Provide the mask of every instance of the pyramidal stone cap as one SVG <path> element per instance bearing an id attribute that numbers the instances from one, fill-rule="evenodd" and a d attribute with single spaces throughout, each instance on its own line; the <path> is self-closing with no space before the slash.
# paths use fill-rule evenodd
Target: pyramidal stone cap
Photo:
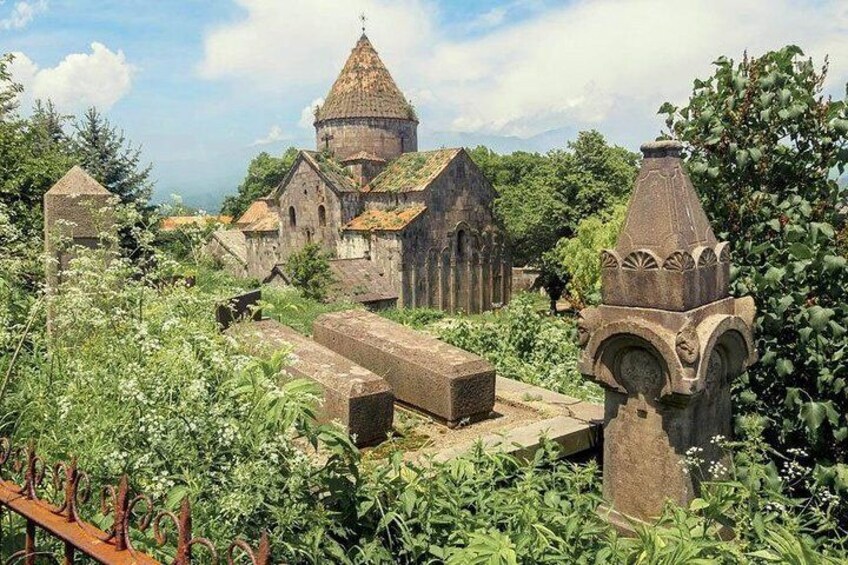
<path id="1" fill-rule="evenodd" d="M 75 165 L 45 194 L 52 195 L 72 195 L 76 194 L 111 195 L 111 193 L 85 171 L 82 167 Z"/>
<path id="2" fill-rule="evenodd" d="M 79 166 L 74 166 L 43 196 L 45 227 L 45 235 L 48 248 L 51 248 L 60 235 L 78 240 L 96 240 L 102 231 L 110 231 L 114 225 L 114 217 L 110 210 L 114 195 L 104 187 Z"/>
<path id="3" fill-rule="evenodd" d="M 603 303 L 608 305 L 652 308 L 676 311 L 684 311 L 717 301 L 729 295 L 729 248 L 727 242 L 718 242 L 680 157 L 682 145 L 676 140 L 660 140 L 642 145 L 643 160 L 628 207 L 627 215 L 615 248 L 601 253 Z"/>

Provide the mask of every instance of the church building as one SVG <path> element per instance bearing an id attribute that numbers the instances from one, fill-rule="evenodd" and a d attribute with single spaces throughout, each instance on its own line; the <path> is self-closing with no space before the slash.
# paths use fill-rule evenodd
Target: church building
<path id="1" fill-rule="evenodd" d="M 284 180 L 266 197 L 256 200 L 231 228 L 217 231 L 209 248 L 234 273 L 266 281 L 285 276 L 283 264 L 289 255 L 314 242 L 332 254 L 331 267 L 336 278 L 335 293 L 372 306 L 427 307 L 473 314 L 508 302 L 511 291 L 511 264 L 504 245 L 503 232 L 493 215 L 494 189 L 464 149 L 443 149 L 418 152 L 417 114 L 387 70 L 364 32 L 322 104 L 315 112 L 316 150 L 301 150 Z"/>

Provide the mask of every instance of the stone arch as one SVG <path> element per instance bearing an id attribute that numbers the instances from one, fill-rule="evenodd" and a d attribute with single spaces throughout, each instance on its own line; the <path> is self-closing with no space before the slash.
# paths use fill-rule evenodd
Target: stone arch
<path id="1" fill-rule="evenodd" d="M 289 224 L 290 228 L 297 228 L 297 215 L 294 206 L 289 206 L 288 210 Z"/>
<path id="2" fill-rule="evenodd" d="M 326 209 L 324 205 L 318 205 L 318 223 L 320 227 L 326 227 Z"/>

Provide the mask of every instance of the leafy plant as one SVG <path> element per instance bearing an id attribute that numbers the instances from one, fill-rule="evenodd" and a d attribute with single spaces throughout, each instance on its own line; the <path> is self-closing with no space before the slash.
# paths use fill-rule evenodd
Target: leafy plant
<path id="1" fill-rule="evenodd" d="M 623 202 L 615 205 L 609 213 L 601 213 L 581 220 L 573 237 L 561 239 L 551 254 L 551 261 L 557 261 L 568 275 L 567 289 L 571 299 L 578 307 L 588 304 L 596 304 L 600 302 L 600 254 L 603 249 L 614 247 L 626 213 L 626 204 Z"/>
<path id="2" fill-rule="evenodd" d="M 326 296 L 329 286 L 334 280 L 328 261 L 329 256 L 319 245 L 312 243 L 306 245 L 300 250 L 290 255 L 285 264 L 285 270 L 293 286 L 302 292 L 305 298 L 316 300 L 323 300 Z"/>
<path id="3" fill-rule="evenodd" d="M 847 225 L 844 210 L 848 189 L 836 179 L 848 162 L 848 114 L 845 102 L 823 97 L 822 90 L 828 65 L 819 70 L 793 45 L 758 57 L 745 57 L 739 62 L 719 57 L 712 77 L 696 81 L 688 105 L 678 108 L 667 102 L 659 111 L 667 115 L 668 132 L 687 143 L 689 171 L 720 238 L 733 242 L 733 293 L 754 296 L 759 310 L 755 328 L 761 359 L 736 385 L 735 398 L 739 412 L 756 412 L 771 423 L 765 432 L 775 446 L 808 449 L 811 459 L 832 470 L 819 472 L 839 489 L 848 489 L 845 461 L 848 450 L 848 364 L 844 361 L 848 345 L 848 274 L 844 242 L 838 238 Z"/>

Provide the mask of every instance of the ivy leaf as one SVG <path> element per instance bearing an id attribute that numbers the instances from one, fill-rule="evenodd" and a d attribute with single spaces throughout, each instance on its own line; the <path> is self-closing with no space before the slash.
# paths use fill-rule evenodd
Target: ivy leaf
<path id="1" fill-rule="evenodd" d="M 793 373 L 794 371 L 794 365 L 790 359 L 780 358 L 776 363 L 776 370 L 779 376 L 783 377 Z"/>
<path id="2" fill-rule="evenodd" d="M 801 243 L 794 243 L 789 247 L 788 251 L 795 259 L 800 260 L 806 260 L 812 258 L 813 254 L 812 250 L 806 245 Z"/>
<path id="3" fill-rule="evenodd" d="M 806 402 L 801 406 L 800 415 L 805 422 L 809 430 L 816 432 L 827 416 L 827 410 L 825 404 L 820 402 Z"/>
<path id="4" fill-rule="evenodd" d="M 835 311 L 829 308 L 824 308 L 817 305 L 808 309 L 809 319 L 810 326 L 817 332 L 821 332 L 827 325 L 831 318 L 835 313 Z"/>
<path id="5" fill-rule="evenodd" d="M 848 261 L 845 257 L 838 256 L 832 255 L 826 255 L 823 259 L 824 267 L 827 272 L 832 272 L 841 270 L 845 268 Z"/>

